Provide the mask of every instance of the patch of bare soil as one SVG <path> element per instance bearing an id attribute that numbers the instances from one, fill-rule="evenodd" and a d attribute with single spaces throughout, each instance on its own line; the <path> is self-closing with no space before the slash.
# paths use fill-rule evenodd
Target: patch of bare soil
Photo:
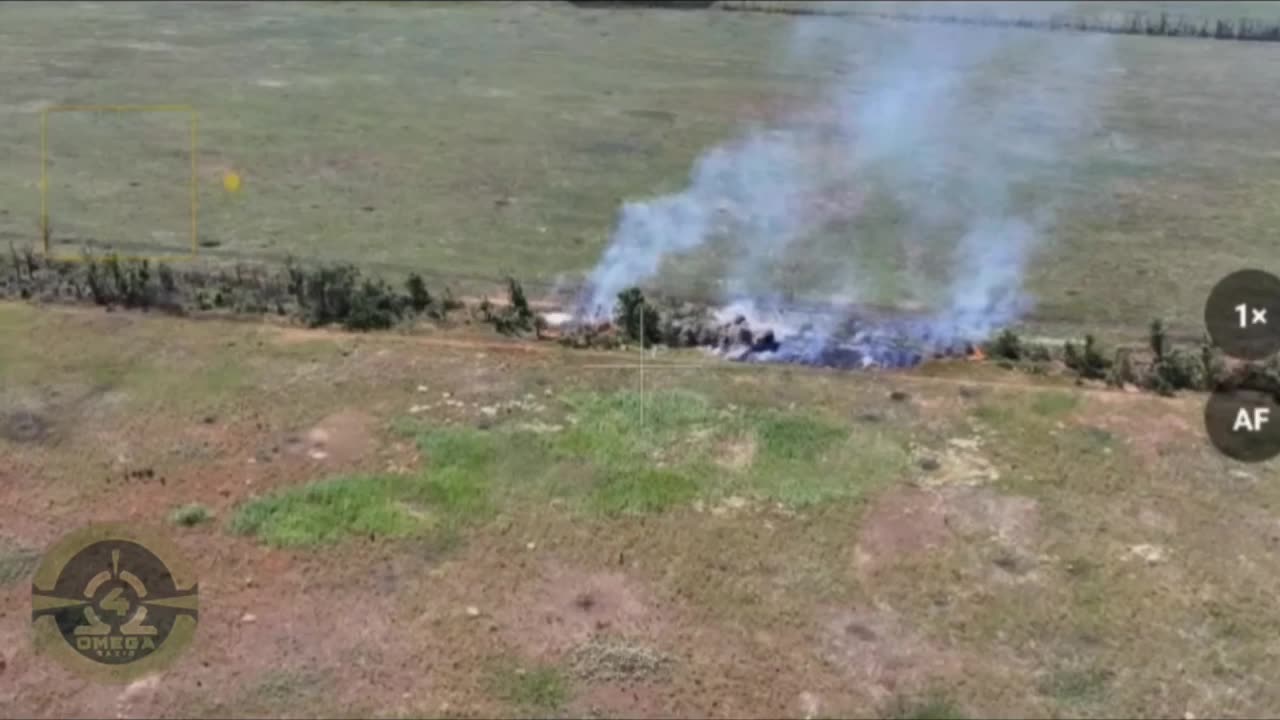
<path id="1" fill-rule="evenodd" d="M 716 449 L 714 460 L 719 466 L 732 471 L 740 471 L 748 469 L 753 463 L 757 450 L 757 446 L 754 437 L 750 436 L 722 442 Z"/>
<path id="2" fill-rule="evenodd" d="M 1196 441 L 1203 436 L 1203 429 L 1186 419 L 1183 410 L 1188 402 L 1198 402 L 1197 398 L 1181 398 L 1171 399 L 1142 397 L 1127 393 L 1093 393 L 1085 396 L 1085 401 L 1074 415 L 1074 420 L 1083 425 L 1100 428 L 1122 439 L 1146 465 L 1158 465 L 1163 458 Z M 1151 422 L 1158 417 L 1160 422 Z"/>
<path id="3" fill-rule="evenodd" d="M 569 707 L 569 716 L 574 717 L 656 718 L 671 718 L 680 717 L 679 713 L 673 711 L 670 698 L 663 697 L 665 693 L 660 687 L 642 684 L 629 686 L 609 685 L 595 685 L 588 688 L 572 701 Z"/>
<path id="4" fill-rule="evenodd" d="M 558 658 L 598 635 L 647 638 L 649 642 L 660 635 L 668 620 L 655 603 L 636 582 L 621 573 L 589 573 L 550 563 L 522 589 L 500 613 L 499 619 L 503 634 L 516 646 L 531 657 Z"/>
<path id="5" fill-rule="evenodd" d="M 941 678 L 957 677 L 965 674 L 965 659 L 943 647 L 928 642 L 895 612 L 887 608 L 856 608 L 834 611 L 824 623 L 825 642 L 824 653 L 827 660 L 843 673 L 850 683 L 868 695 L 874 704 L 880 705 L 895 695 L 917 693 Z"/>
<path id="6" fill-rule="evenodd" d="M 352 409 L 343 409 L 324 418 L 301 437 L 292 436 L 286 447 L 287 452 L 304 454 L 313 460 L 331 462 L 337 465 L 346 466 L 366 458 L 376 447 L 375 433 L 378 420 L 366 412 Z"/>
<path id="7" fill-rule="evenodd" d="M 1037 501 L 1026 497 L 1003 495 L 987 490 L 948 492 L 947 504 L 949 525 L 962 535 L 990 540 L 1004 547 L 1025 550 L 1034 544 L 1039 526 L 1039 507 Z"/>
<path id="8" fill-rule="evenodd" d="M 952 487 L 931 489 L 907 486 L 891 490 L 879 497 L 865 515 L 859 529 L 854 557 L 860 572 L 869 575 L 944 548 L 950 543 L 960 540 L 992 544 L 1001 550 L 1006 572 L 1019 576 L 1027 572 L 1038 536 L 1039 522 L 1039 503 L 1029 498 L 999 494 L 988 488 Z"/>
<path id="9" fill-rule="evenodd" d="M 900 559 L 913 557 L 942 546 L 952 538 L 952 531 L 948 524 L 946 507 L 940 492 L 908 486 L 893 489 L 880 496 L 868 510 L 861 522 L 855 547 L 855 560 L 861 572 L 871 574 L 891 566 Z"/>

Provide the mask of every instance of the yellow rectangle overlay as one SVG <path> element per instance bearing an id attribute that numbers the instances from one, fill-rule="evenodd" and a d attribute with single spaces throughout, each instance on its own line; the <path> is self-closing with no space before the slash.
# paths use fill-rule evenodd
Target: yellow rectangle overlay
<path id="1" fill-rule="evenodd" d="M 46 108 L 41 113 L 40 136 L 41 140 L 40 159 L 41 238 L 45 257 L 51 257 L 48 205 L 48 121 L 50 113 L 83 112 L 175 112 L 188 114 L 190 129 L 190 161 L 191 165 L 190 184 L 190 251 L 188 255 L 144 257 L 119 256 L 123 259 L 146 259 L 154 261 L 192 259 L 198 255 L 198 187 L 197 160 L 198 136 L 198 114 L 193 107 L 185 105 L 66 105 Z M 77 261 L 79 257 L 56 258 L 65 261 Z"/>

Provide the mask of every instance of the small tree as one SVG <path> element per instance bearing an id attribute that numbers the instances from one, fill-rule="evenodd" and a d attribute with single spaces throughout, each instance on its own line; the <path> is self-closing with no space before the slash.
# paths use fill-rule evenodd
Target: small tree
<path id="1" fill-rule="evenodd" d="M 1227 369 L 1220 352 L 1212 345 L 1207 336 L 1201 344 L 1201 362 L 1204 373 L 1204 391 L 1215 391 L 1227 378 Z"/>
<path id="2" fill-rule="evenodd" d="M 164 292 L 171 295 L 176 293 L 177 289 L 175 277 L 170 267 L 162 262 L 157 265 L 157 273 L 161 288 Z"/>
<path id="3" fill-rule="evenodd" d="M 1111 363 L 1102 353 L 1095 339 L 1091 334 L 1086 334 L 1083 348 L 1078 347 L 1073 343 L 1068 342 L 1064 349 L 1064 363 L 1069 368 L 1075 371 L 1083 379 L 1106 379 Z"/>
<path id="4" fill-rule="evenodd" d="M 1003 359 L 1013 361 L 1021 359 L 1023 352 L 1022 344 L 1018 335 L 1012 329 L 1004 329 L 988 344 L 987 354 L 996 359 Z"/>
<path id="5" fill-rule="evenodd" d="M 365 279 L 358 290 L 350 296 L 350 311 L 341 319 L 345 328 L 352 330 L 362 330 L 385 329 L 392 327 L 399 318 L 402 310 L 395 292 L 381 280 Z"/>
<path id="6" fill-rule="evenodd" d="M 618 293 L 618 304 L 615 314 L 615 322 L 628 340 L 640 343 L 643 348 L 661 342 L 661 322 L 659 314 L 646 300 L 641 290 L 636 286 Z"/>
<path id="7" fill-rule="evenodd" d="M 1157 362 L 1163 359 L 1167 350 L 1167 331 L 1162 321 L 1157 318 L 1152 321 L 1149 328 L 1149 345 L 1154 356 Z"/>
<path id="8" fill-rule="evenodd" d="M 406 282 L 406 288 L 408 292 L 410 305 L 416 313 L 421 313 L 427 310 L 433 304 L 433 299 L 427 288 L 422 276 L 415 272 L 410 274 Z"/>
<path id="9" fill-rule="evenodd" d="M 1122 387 L 1127 384 L 1136 384 L 1136 377 L 1133 367 L 1130 348 L 1120 348 L 1115 352 L 1115 357 L 1107 376 L 1107 384 L 1116 387 Z"/>
<path id="10" fill-rule="evenodd" d="M 515 329 L 526 331 L 533 329 L 533 319 L 534 315 L 529 305 L 522 287 L 513 277 L 507 277 L 509 308 L 511 316 L 510 320 Z"/>
<path id="11" fill-rule="evenodd" d="M 86 269 L 86 281 L 91 295 L 95 303 L 102 306 L 110 305 L 111 299 L 109 291 L 103 278 L 96 258 L 86 250 L 82 258 Z"/>
<path id="12" fill-rule="evenodd" d="M 1205 370 L 1200 358 L 1194 354 L 1181 349 L 1173 349 L 1165 353 L 1163 357 L 1152 366 L 1146 385 L 1150 389 L 1164 395 L 1172 395 L 1177 389 L 1198 389 L 1204 387 L 1206 382 Z"/>

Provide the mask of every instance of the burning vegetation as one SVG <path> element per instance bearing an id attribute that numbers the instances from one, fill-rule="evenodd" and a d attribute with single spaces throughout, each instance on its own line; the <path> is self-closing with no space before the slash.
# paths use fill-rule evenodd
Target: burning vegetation
<path id="1" fill-rule="evenodd" d="M 637 287 L 619 293 L 612 318 L 604 319 L 597 313 L 566 322 L 561 333 L 562 342 L 576 347 L 612 347 L 622 342 L 682 348 L 701 348 L 729 360 L 743 362 L 770 362 L 847 369 L 906 369 L 930 359 L 977 357 L 981 351 L 975 343 L 934 333 L 930 318 L 917 314 L 847 306 L 795 304 L 762 309 L 756 303 L 742 301 L 715 308 L 683 301 L 649 302 Z"/>
<path id="2" fill-rule="evenodd" d="M 701 349 L 730 361 L 780 363 L 853 370 L 903 370 L 936 360 L 963 360 L 994 363 L 1004 368 L 1039 375 L 1073 375 L 1077 382 L 1171 394 L 1178 390 L 1210 391 L 1227 388 L 1250 388 L 1280 396 L 1280 359 L 1260 363 L 1232 362 L 1206 339 L 1195 347 L 1174 347 L 1161 320 L 1151 322 L 1145 343 L 1106 348 L 1090 333 L 1078 341 L 1028 341 L 1007 327 L 990 338 L 957 339 L 929 332 L 933 326 L 927 315 L 852 307 L 818 306 L 773 311 L 772 316 L 751 318 L 748 305 L 731 305 L 717 309 L 686 302 L 664 301 L 650 302 L 637 287 L 620 293 L 612 319 L 573 319 L 562 314 L 554 335 L 561 343 L 575 347 L 616 348 L 625 344 Z"/>

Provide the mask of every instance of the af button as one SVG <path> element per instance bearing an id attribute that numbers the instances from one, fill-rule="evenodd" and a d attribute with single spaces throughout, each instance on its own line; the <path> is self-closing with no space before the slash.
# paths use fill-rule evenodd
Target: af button
<path id="1" fill-rule="evenodd" d="M 1206 428 L 1211 441 L 1220 452 L 1235 460 L 1252 463 L 1266 461 L 1280 454 L 1280 405 L 1274 395 L 1260 391 L 1240 388 L 1221 390 L 1212 394 L 1206 406 L 1205 413 Z"/>
<path id="2" fill-rule="evenodd" d="M 1261 270 L 1247 269 L 1230 274 L 1216 284 L 1210 293 L 1205 308 L 1205 323 L 1212 341 L 1227 354 L 1238 359 L 1251 361 L 1262 360 L 1280 351 L 1280 278 Z"/>

